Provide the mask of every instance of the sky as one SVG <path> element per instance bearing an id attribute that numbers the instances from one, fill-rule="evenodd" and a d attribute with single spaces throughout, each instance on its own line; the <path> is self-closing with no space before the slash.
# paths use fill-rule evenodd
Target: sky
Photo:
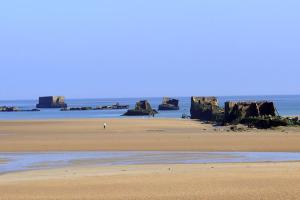
<path id="1" fill-rule="evenodd" d="M 172 96 L 245 95 L 300 94 L 300 0 L 294 0 L 183 0 L 86 0 L 82 1 L 70 0 L 11 0 L 0 2 L 0 100 L 15 99 L 35 99 L 39 96 L 50 95 L 63 95 L 69 98 L 146 97 Z"/>

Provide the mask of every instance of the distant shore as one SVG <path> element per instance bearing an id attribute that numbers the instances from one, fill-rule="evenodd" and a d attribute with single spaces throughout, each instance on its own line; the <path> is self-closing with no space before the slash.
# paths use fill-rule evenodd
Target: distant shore
<path id="1" fill-rule="evenodd" d="M 274 129 L 267 130 L 249 129 L 246 127 L 233 131 L 228 127 L 215 127 L 209 124 L 204 124 L 198 121 L 178 119 L 156 119 L 151 118 L 147 119 L 126 118 L 124 119 L 82 119 L 56 120 L 0 121 L 0 152 L 61 151 L 105 151 L 139 150 L 143 151 L 147 150 L 168 151 L 253 151 L 286 152 L 300 152 L 300 127 L 281 127 Z M 103 129 L 103 123 L 107 123 L 107 130 Z"/>

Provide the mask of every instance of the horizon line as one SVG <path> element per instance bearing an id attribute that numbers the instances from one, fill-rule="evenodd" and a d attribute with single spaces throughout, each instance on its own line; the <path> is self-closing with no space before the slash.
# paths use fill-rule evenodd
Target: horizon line
<path id="1" fill-rule="evenodd" d="M 220 97 L 251 97 L 272 96 L 300 96 L 300 94 L 265 94 L 267 95 L 260 94 L 252 95 L 248 95 L 242 94 L 244 95 L 199 95 L 181 96 L 173 96 L 169 95 L 161 96 L 155 96 L 141 97 L 143 96 L 136 97 L 138 96 L 132 97 L 73 97 L 69 98 L 63 95 L 47 95 L 50 96 L 64 96 L 65 98 L 65 100 L 70 99 L 70 100 L 91 99 L 130 99 L 137 98 L 141 99 L 154 98 L 172 97 L 175 98 L 185 98 L 195 96 L 200 96 L 207 97 L 211 96 Z M 17 99 L 1 99 L 0 97 L 0 101 L 25 101 L 34 100 L 38 100 L 39 97 L 43 97 L 44 96 L 39 96 L 34 99 L 21 99 L 23 98 Z"/>

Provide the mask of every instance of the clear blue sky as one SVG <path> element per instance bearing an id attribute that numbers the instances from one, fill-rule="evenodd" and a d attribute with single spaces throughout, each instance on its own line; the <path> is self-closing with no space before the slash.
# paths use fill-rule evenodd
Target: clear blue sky
<path id="1" fill-rule="evenodd" d="M 226 0 L 150 0 L 146 1 L 136 0 L 44 0 L 9 0 L 0 2 L 0 66 L 1 70 L 0 99 L 34 99 L 41 95 L 64 95 L 69 98 L 102 97 L 179 96 L 202 95 L 243 95 L 266 94 L 300 94 L 300 0 Z"/>

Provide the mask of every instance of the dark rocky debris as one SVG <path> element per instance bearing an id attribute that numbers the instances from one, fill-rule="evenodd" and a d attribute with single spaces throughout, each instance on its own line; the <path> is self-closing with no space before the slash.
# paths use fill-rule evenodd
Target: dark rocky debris
<path id="1" fill-rule="evenodd" d="M 61 111 L 78 111 L 95 110 L 111 110 L 128 109 L 129 107 L 129 105 L 120 105 L 118 102 L 117 104 L 111 105 L 107 106 L 109 105 L 103 106 L 98 106 L 94 108 L 92 107 L 76 107 L 66 108 L 62 108 Z"/>
<path id="2" fill-rule="evenodd" d="M 38 109 L 31 109 L 27 110 L 21 109 L 17 107 L 1 106 L 0 107 L 0 112 L 32 112 L 41 111 Z"/>

